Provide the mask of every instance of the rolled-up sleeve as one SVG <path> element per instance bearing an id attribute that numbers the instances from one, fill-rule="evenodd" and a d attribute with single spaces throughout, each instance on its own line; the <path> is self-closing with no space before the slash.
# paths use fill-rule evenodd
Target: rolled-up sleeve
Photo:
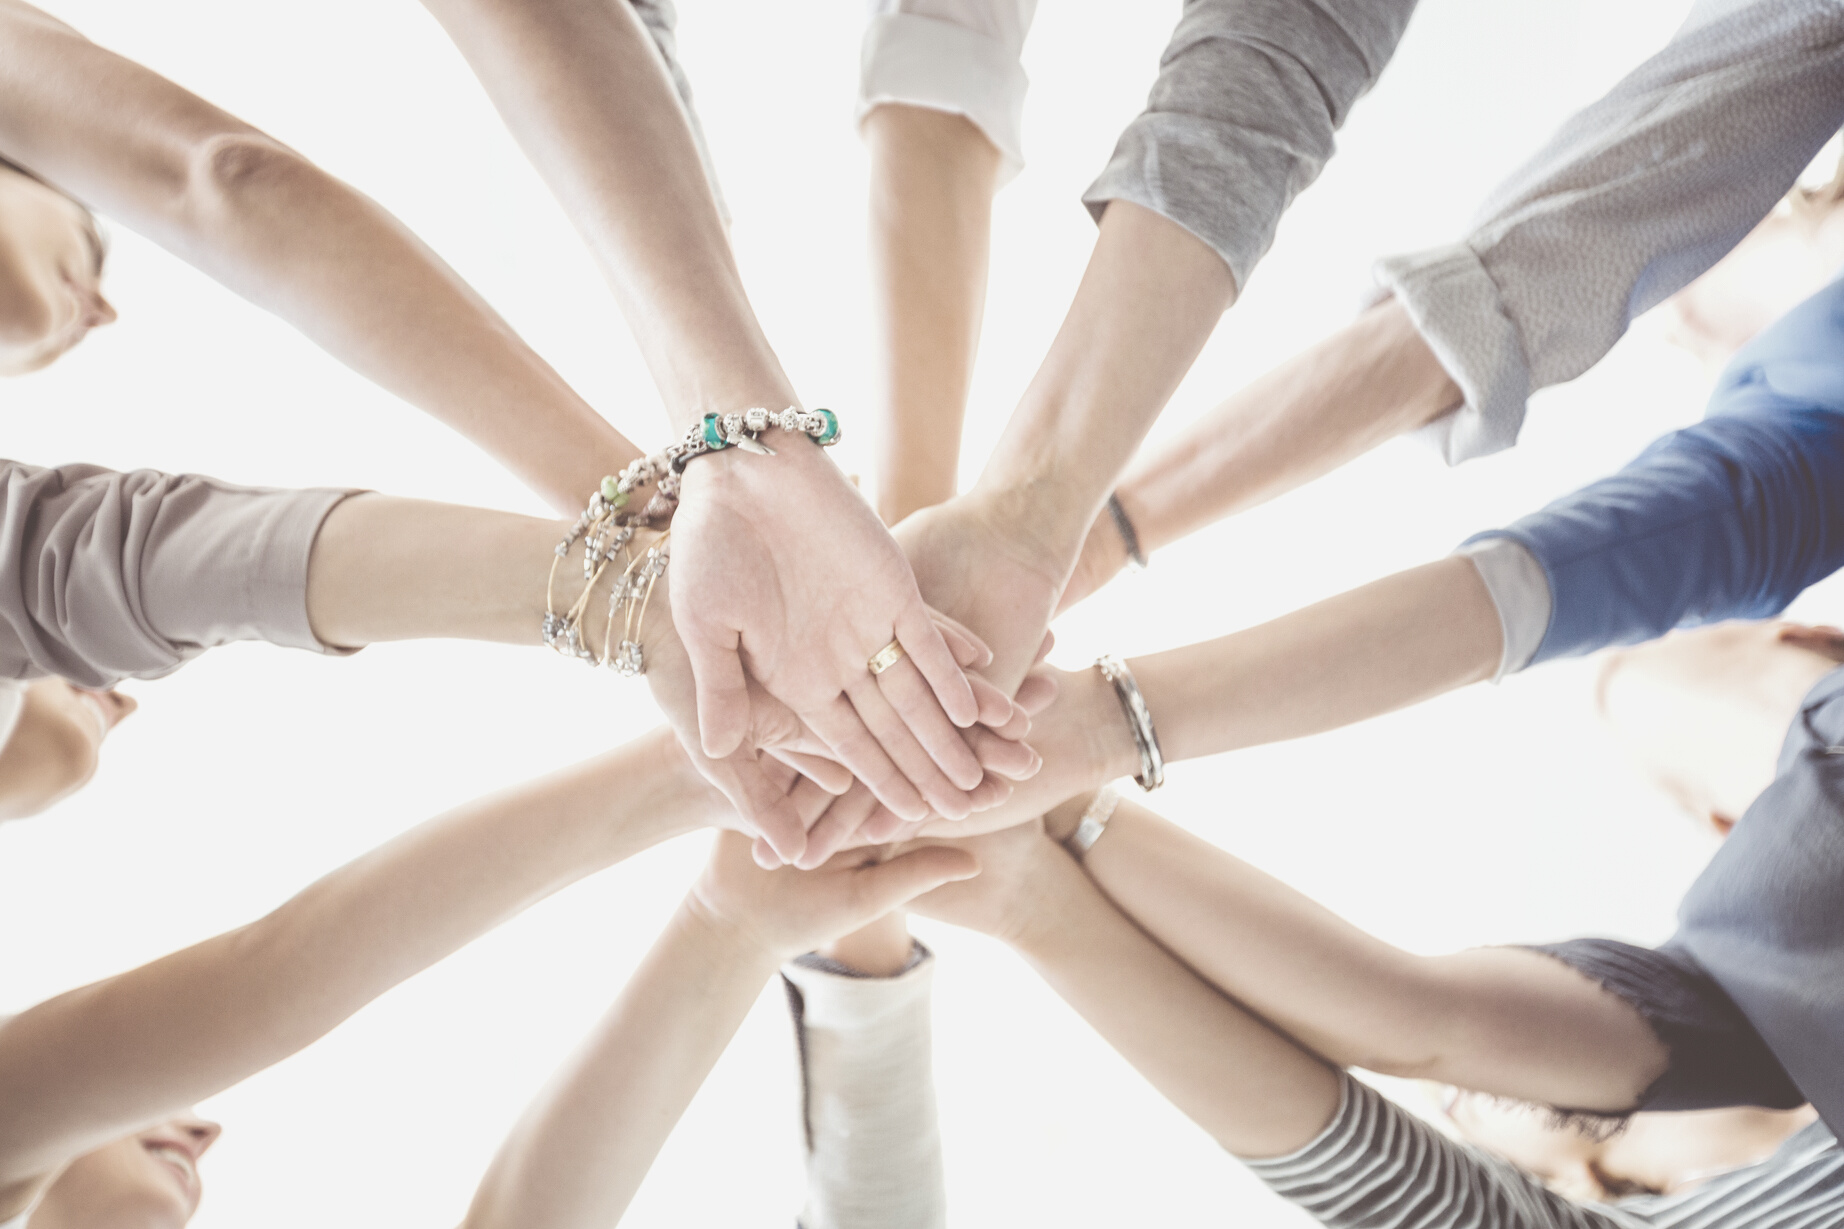
<path id="1" fill-rule="evenodd" d="M 1270 245 L 1280 217 L 1293 198 L 1313 181 L 1333 152 L 1334 133 L 1389 60 L 1415 6 L 1414 0 L 1187 0 L 1145 110 L 1123 133 L 1106 168 L 1083 197 L 1097 220 L 1112 200 L 1128 200 L 1180 224 L 1223 257 L 1240 287 Z"/>
<path id="2" fill-rule="evenodd" d="M 1777 614 L 1806 588 L 1844 566 L 1844 363 L 1844 280 L 1812 297 L 1742 350 L 1721 379 L 1704 422 L 1663 437 L 1619 472 L 1485 537 L 1503 535 L 1523 545 L 1542 567 L 1551 599 L 1548 623 L 1532 663 L 1658 637 L 1675 627 Z"/>
<path id="3" fill-rule="evenodd" d="M 857 120 L 882 104 L 908 105 L 965 116 L 1001 152 L 1001 183 L 1008 182 L 1024 167 L 1022 128 L 1028 81 L 1020 56 L 1034 16 L 1037 0 L 871 0 L 862 46 Z"/>
<path id="4" fill-rule="evenodd" d="M 173 475 L 144 470 L 120 473 L 83 465 L 41 468 L 0 460 L 0 677 L 24 679 L 56 674 L 84 686 L 108 686 L 125 679 L 163 676 L 210 647 L 244 639 L 327 652 L 307 622 L 306 583 L 312 544 L 327 513 L 352 492 L 328 489 L 289 491 L 238 487 L 193 475 Z"/>
<path id="5" fill-rule="evenodd" d="M 1704 0 L 1665 48 L 1622 80 L 1609 94 L 1574 116 L 1486 201 L 1463 242 L 1381 261 L 1377 280 L 1403 303 L 1425 340 L 1465 395 L 1462 407 L 1429 429 L 1450 464 L 1514 445 L 1532 392 L 1577 377 L 1601 359 L 1636 317 L 1688 284 L 1734 247 L 1778 202 L 1844 119 L 1844 7 L 1827 0 Z"/>

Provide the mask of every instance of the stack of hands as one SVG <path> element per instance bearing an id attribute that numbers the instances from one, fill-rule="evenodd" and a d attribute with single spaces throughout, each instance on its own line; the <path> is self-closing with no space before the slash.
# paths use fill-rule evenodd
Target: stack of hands
<path id="1" fill-rule="evenodd" d="M 1098 782 L 1114 763 L 1096 733 L 1108 720 L 1082 722 L 1071 704 L 1034 730 L 1060 689 L 1059 672 L 1041 664 L 1051 642 L 1048 626 L 1087 531 L 1087 519 L 1060 560 L 1002 530 L 991 500 L 977 492 L 912 516 L 892 532 L 820 448 L 791 440 L 771 457 L 730 452 L 699 458 L 686 468 L 683 499 L 673 524 L 669 596 L 670 616 L 651 614 L 645 632 L 648 680 L 693 763 L 734 807 L 762 865 L 818 866 L 844 847 L 903 839 L 938 823 L 936 831 L 974 833 L 1017 821 Z M 870 660 L 881 653 L 897 660 L 874 674 Z"/>

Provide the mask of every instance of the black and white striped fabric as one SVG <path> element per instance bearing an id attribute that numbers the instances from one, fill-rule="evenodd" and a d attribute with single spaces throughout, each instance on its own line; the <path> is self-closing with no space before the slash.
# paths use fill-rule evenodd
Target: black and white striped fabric
<path id="1" fill-rule="evenodd" d="M 1244 1163 L 1271 1187 L 1331 1229 L 1827 1229 L 1844 1224 L 1844 1151 L 1821 1121 L 1802 1129 L 1765 1160 L 1724 1173 L 1677 1194 L 1637 1196 L 1608 1204 L 1577 1204 L 1557 1194 L 1514 1166 L 1453 1141 L 1360 1082 L 1346 1076 L 1341 1110 L 1320 1137 L 1290 1156 Z"/>

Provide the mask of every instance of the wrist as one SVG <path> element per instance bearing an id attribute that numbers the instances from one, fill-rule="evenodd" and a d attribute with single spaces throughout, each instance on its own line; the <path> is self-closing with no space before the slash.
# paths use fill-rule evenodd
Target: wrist
<path id="1" fill-rule="evenodd" d="M 696 944 L 700 950 L 712 953 L 714 959 L 736 969 L 759 975 L 764 982 L 784 963 L 799 953 L 783 952 L 764 940 L 755 930 L 728 916 L 709 902 L 698 884 L 684 899 L 674 919 L 674 926 Z"/>
<path id="2" fill-rule="evenodd" d="M 1092 667 L 1065 677 L 1062 684 L 1070 690 L 1069 698 L 1078 705 L 1082 729 L 1086 735 L 1083 748 L 1085 759 L 1084 782 L 1091 789 L 1141 771 L 1141 756 L 1132 729 L 1122 709 L 1116 689 L 1098 668 Z"/>
<path id="3" fill-rule="evenodd" d="M 1037 845 L 1002 933 L 994 935 L 1029 960 L 1039 964 L 1052 960 L 1079 918 L 1081 892 L 1088 882 L 1078 863 L 1046 835 Z"/>

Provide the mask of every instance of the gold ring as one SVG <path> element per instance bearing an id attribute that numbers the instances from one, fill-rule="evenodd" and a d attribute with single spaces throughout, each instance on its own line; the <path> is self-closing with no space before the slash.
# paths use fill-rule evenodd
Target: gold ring
<path id="1" fill-rule="evenodd" d="M 881 649 L 868 660 L 867 665 L 870 672 L 874 675 L 879 675 L 901 660 L 907 654 L 899 640 L 894 639 Z"/>

